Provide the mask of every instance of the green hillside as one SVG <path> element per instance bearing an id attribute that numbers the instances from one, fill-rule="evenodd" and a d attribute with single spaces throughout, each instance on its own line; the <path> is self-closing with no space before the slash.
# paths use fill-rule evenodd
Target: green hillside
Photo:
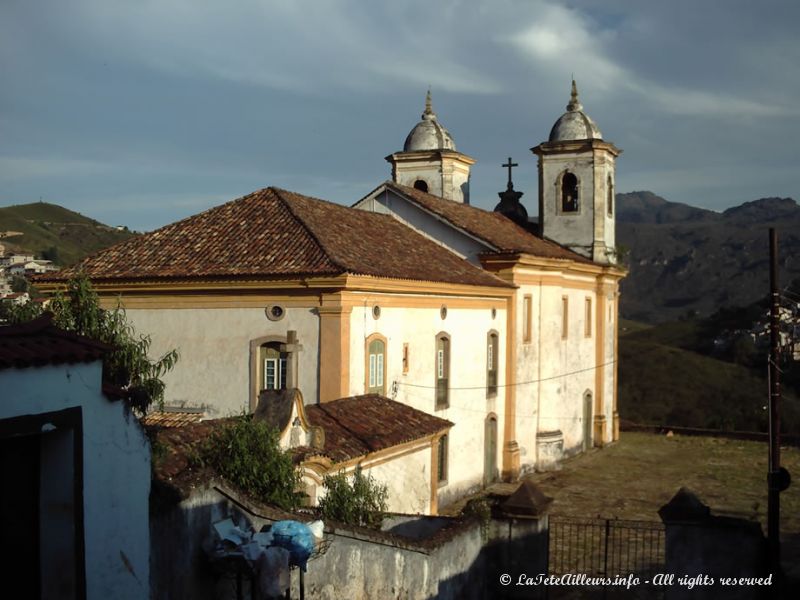
<path id="1" fill-rule="evenodd" d="M 767 431 L 767 381 L 747 367 L 709 357 L 669 344 L 684 341 L 694 333 L 686 323 L 674 329 L 660 328 L 619 336 L 619 411 L 622 418 L 642 424 L 682 426 L 732 430 Z M 795 396 L 785 389 L 782 411 L 782 431 L 800 432 L 800 402 Z"/>
<path id="2" fill-rule="evenodd" d="M 21 232 L 22 235 L 16 235 L 0 239 L 6 250 L 32 253 L 41 258 L 47 258 L 62 266 L 69 265 L 92 253 L 117 243 L 134 235 L 128 231 L 120 231 L 80 214 L 54 204 L 40 202 L 0 208 L 0 232 Z"/>

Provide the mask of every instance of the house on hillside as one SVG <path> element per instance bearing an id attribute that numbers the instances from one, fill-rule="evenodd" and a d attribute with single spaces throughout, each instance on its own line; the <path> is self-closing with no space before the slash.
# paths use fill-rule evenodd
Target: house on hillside
<path id="1" fill-rule="evenodd" d="M 38 286 L 51 290 L 82 269 L 108 305 L 120 297 L 136 330 L 152 335 L 154 354 L 178 347 L 182 359 L 166 377 L 168 405 L 202 408 L 212 417 L 257 411 L 263 390 L 299 389 L 311 414 L 348 398 L 361 397 L 363 405 L 349 405 L 353 420 L 374 413 L 370 398 L 385 398 L 453 424 L 434 433 L 416 450 L 418 467 L 432 482 L 431 499 L 421 512 L 429 512 L 499 478 L 510 480 L 529 470 L 553 468 L 563 456 L 617 440 L 616 379 L 618 285 L 625 271 L 615 265 L 613 188 L 616 147 L 602 139 L 598 128 L 582 110 L 575 87 L 567 111 L 555 124 L 548 140 L 532 149 L 539 158 L 539 224 L 535 234 L 510 180 L 496 212 L 469 206 L 469 169 L 475 160 L 457 151 L 451 135 L 439 122 L 428 97 L 422 119 L 411 131 L 402 150 L 389 156 L 394 180 L 383 183 L 350 208 L 276 188 L 267 188 L 104 250 L 67 270 L 38 277 Z M 376 421 L 372 437 L 380 439 L 384 428 Z M 325 444 L 317 450 L 335 462 Z M 365 455 L 348 457 L 354 465 Z"/>
<path id="2" fill-rule="evenodd" d="M 150 488 L 150 446 L 137 419 L 130 414 L 122 402 L 102 391 L 102 359 L 109 346 L 56 328 L 48 315 L 22 325 L 0 327 L 0 473 L 6 485 L 0 497 L 0 522 L 6 547 L 0 569 L 7 586 L 14 580 L 30 597 L 75 599 L 88 598 L 140 599 L 149 598 L 149 567 L 148 500 Z"/>

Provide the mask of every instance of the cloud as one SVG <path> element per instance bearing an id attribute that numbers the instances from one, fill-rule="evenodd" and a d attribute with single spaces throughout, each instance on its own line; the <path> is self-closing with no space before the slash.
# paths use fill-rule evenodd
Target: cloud
<path id="1" fill-rule="evenodd" d="M 568 70 L 574 74 L 581 87 L 591 88 L 596 95 L 628 103 L 642 103 L 652 110 L 674 115 L 728 119 L 748 117 L 779 117 L 800 115 L 800 109 L 793 103 L 783 103 L 748 97 L 753 92 L 744 85 L 735 91 L 717 92 L 694 85 L 665 85 L 640 72 L 636 67 L 641 66 L 630 60 L 630 47 L 627 53 L 622 50 L 630 41 L 630 31 L 615 20 L 616 29 L 608 28 L 579 9 L 543 3 L 534 23 L 509 37 L 510 43 L 539 69 L 555 75 Z M 651 20 L 635 15 L 631 18 L 637 34 L 646 33 L 653 36 L 652 43 L 657 44 L 661 41 Z M 687 73 L 692 71 L 691 63 L 686 65 Z M 714 77 L 708 77 L 706 85 L 714 81 Z M 676 61 L 685 58 L 676 54 Z"/>
<path id="2" fill-rule="evenodd" d="M 428 4 L 418 3 L 422 17 L 412 25 L 356 0 L 320 0 L 315 2 L 238 0 L 233 11 L 228 3 L 206 3 L 193 0 L 148 0 L 122 3 L 93 0 L 77 0 L 84 22 L 83 29 L 93 45 L 101 45 L 117 56 L 173 75 L 215 78 L 224 81 L 305 93 L 323 93 L 327 90 L 361 90 L 384 91 L 390 86 L 405 85 L 424 86 L 434 82 L 438 89 L 466 93 L 494 93 L 500 90 L 499 84 L 490 75 L 474 70 L 448 33 L 458 26 L 457 15 Z M 435 13 L 437 18 L 427 18 L 427 13 Z"/>

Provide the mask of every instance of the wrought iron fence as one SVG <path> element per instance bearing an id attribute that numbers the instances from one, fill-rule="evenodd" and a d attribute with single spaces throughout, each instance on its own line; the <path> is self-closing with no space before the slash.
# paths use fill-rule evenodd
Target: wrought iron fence
<path id="1" fill-rule="evenodd" d="M 581 574 L 597 577 L 612 577 L 632 574 L 643 577 L 661 571 L 665 561 L 665 528 L 660 522 L 607 519 L 588 519 L 561 517 L 549 517 L 549 553 L 548 566 L 550 575 Z"/>

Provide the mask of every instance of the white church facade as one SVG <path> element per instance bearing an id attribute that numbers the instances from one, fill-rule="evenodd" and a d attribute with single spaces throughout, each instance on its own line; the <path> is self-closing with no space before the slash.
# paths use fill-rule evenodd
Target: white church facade
<path id="1" fill-rule="evenodd" d="M 539 158 L 539 233 L 534 233 L 510 181 L 498 211 L 487 211 L 469 205 L 470 157 L 457 151 L 451 135 L 439 122 L 428 97 L 421 122 L 410 132 L 403 150 L 388 156 L 393 176 L 349 208 L 276 188 L 267 188 L 104 250 L 71 269 L 40 278 L 41 286 L 55 288 L 80 268 L 110 306 L 120 298 L 136 330 L 151 336 L 154 356 L 177 347 L 181 361 L 165 378 L 167 406 L 202 409 L 212 418 L 245 412 L 268 413 L 282 432 L 283 444 L 301 451 L 305 485 L 313 500 L 319 495 L 324 474 L 361 465 L 390 487 L 389 510 L 435 514 L 439 507 L 498 479 L 512 480 L 531 470 L 552 468 L 564 457 L 618 438 L 616 344 L 619 283 L 625 272 L 615 264 L 613 188 L 616 147 L 602 140 L 598 128 L 583 112 L 574 89 L 571 102 L 547 141 L 532 149 Z"/>

